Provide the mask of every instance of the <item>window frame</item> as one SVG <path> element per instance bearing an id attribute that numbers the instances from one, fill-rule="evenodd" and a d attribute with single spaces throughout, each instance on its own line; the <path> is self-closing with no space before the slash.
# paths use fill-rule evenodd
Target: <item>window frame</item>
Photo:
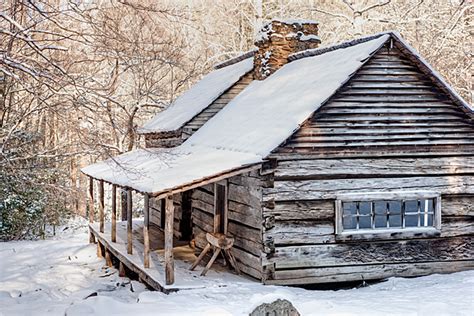
<path id="1" fill-rule="evenodd" d="M 369 238 L 373 236 L 387 235 L 395 237 L 399 237 L 406 233 L 410 235 L 421 233 L 432 233 L 438 236 L 441 230 L 441 195 L 439 192 L 427 191 L 398 191 L 396 192 L 377 192 L 359 193 L 337 194 L 335 204 L 335 234 L 340 238 L 355 236 L 361 236 Z M 343 225 L 343 202 L 355 202 L 398 201 L 419 200 L 422 199 L 434 199 L 435 203 L 433 211 L 433 226 L 409 227 L 383 228 L 369 228 L 349 230 L 344 230 Z"/>

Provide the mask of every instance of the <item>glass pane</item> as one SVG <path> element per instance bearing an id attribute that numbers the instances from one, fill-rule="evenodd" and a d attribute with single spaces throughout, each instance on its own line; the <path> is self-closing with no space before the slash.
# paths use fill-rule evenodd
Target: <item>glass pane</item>
<path id="1" fill-rule="evenodd" d="M 390 214 L 400 214 L 401 212 L 401 201 L 390 201 L 389 204 L 389 208 Z"/>
<path id="2" fill-rule="evenodd" d="M 360 202 L 360 208 L 359 213 L 362 215 L 370 215 L 371 213 L 371 202 Z"/>
<path id="3" fill-rule="evenodd" d="M 395 228 L 403 226 L 402 225 L 401 214 L 392 214 L 392 212 L 389 216 L 389 224 L 391 228 L 395 227 Z"/>
<path id="4" fill-rule="evenodd" d="M 375 228 L 386 228 L 387 219 L 386 215 L 376 215 L 375 218 Z"/>
<path id="5" fill-rule="evenodd" d="M 420 226 L 425 226 L 430 227 L 428 226 L 433 226 L 433 214 L 421 214 L 420 222 Z M 426 225 L 425 223 L 426 220 Z"/>
<path id="6" fill-rule="evenodd" d="M 343 205 L 343 210 L 344 216 L 347 215 L 351 214 L 354 215 L 356 214 L 356 203 L 354 202 L 344 202 Z"/>
<path id="7" fill-rule="evenodd" d="M 406 215 L 405 218 L 405 227 L 417 227 L 418 223 L 418 215 Z"/>
<path id="8" fill-rule="evenodd" d="M 418 210 L 418 202 L 415 200 L 408 200 L 410 201 L 405 201 L 405 213 L 416 213 Z"/>
<path id="9" fill-rule="evenodd" d="M 386 214 L 387 208 L 387 201 L 375 201 L 374 206 L 375 215 L 376 214 Z"/>
<path id="10" fill-rule="evenodd" d="M 343 219 L 343 229 L 356 229 L 356 217 L 350 216 L 350 215 L 348 216 L 344 216 Z"/>
<path id="11" fill-rule="evenodd" d="M 427 210 L 429 212 L 434 212 L 434 200 L 432 199 L 422 199 L 421 202 L 421 211 L 423 212 Z"/>
<path id="12" fill-rule="evenodd" d="M 360 229 L 364 229 L 371 228 L 371 217 L 370 215 L 368 216 L 360 216 L 359 219 L 359 227 Z"/>

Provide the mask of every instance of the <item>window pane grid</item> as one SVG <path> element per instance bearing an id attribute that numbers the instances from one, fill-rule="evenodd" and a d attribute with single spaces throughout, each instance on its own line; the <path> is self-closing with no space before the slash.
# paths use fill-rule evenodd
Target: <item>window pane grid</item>
<path id="1" fill-rule="evenodd" d="M 342 226 L 344 230 L 381 229 L 405 228 L 420 227 L 433 227 L 435 214 L 436 202 L 436 198 L 426 198 L 428 199 L 406 200 L 363 201 L 342 201 L 342 217 L 343 221 Z"/>

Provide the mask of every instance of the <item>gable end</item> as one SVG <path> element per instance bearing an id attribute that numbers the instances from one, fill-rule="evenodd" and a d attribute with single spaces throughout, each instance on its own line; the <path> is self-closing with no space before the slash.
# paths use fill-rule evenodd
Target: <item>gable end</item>
<path id="1" fill-rule="evenodd" d="M 284 154 L 307 154 L 340 156 L 348 154 L 356 155 L 375 154 L 382 155 L 409 152 L 471 152 L 474 148 L 474 126 L 472 118 L 466 113 L 466 108 L 455 103 L 450 95 L 433 82 L 433 78 L 425 74 L 406 52 L 401 50 L 389 40 L 385 45 L 364 64 L 345 85 L 289 138 L 269 157 Z"/>

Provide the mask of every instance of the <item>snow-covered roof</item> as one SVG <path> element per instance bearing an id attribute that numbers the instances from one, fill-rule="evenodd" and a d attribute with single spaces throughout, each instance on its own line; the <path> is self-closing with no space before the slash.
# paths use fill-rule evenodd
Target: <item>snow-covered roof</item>
<path id="1" fill-rule="evenodd" d="M 248 58 L 235 63 L 215 70 L 205 76 L 199 81 L 175 100 L 168 108 L 161 112 L 139 129 L 139 133 L 145 134 L 148 133 L 174 131 L 179 129 L 187 122 L 202 111 L 227 90 L 231 87 L 243 76 L 253 68 L 253 58 Z"/>
<path id="2" fill-rule="evenodd" d="M 380 48 L 388 40 L 389 35 L 384 34 L 371 40 L 347 47 L 335 50 L 319 55 L 296 60 L 285 65 L 263 81 L 254 81 L 186 141 L 182 146 L 186 147 L 201 146 L 255 154 L 262 158 L 266 156 L 289 136 L 298 129 L 301 124 L 342 86 L 358 68 L 362 67 L 363 62 Z"/>
<path id="3" fill-rule="evenodd" d="M 152 194 L 157 194 L 196 182 L 246 166 L 261 163 L 268 154 L 295 131 L 315 111 L 344 84 L 369 56 L 377 51 L 388 39 L 390 35 L 381 35 L 371 40 L 316 56 L 300 59 L 287 64 L 263 81 L 254 81 L 186 141 L 178 147 L 170 149 L 140 149 L 87 167 L 81 170 L 92 177 Z"/>
<path id="4" fill-rule="evenodd" d="M 299 129 L 302 123 L 316 111 L 348 81 L 366 61 L 384 45 L 390 37 L 397 39 L 435 78 L 455 98 L 472 111 L 472 107 L 453 91 L 435 71 L 407 44 L 397 35 L 391 32 L 373 35 L 329 47 L 310 50 L 292 55 L 289 62 L 263 81 L 254 81 L 180 146 L 172 149 L 141 149 L 84 168 L 83 172 L 95 178 L 156 195 L 208 179 L 241 169 L 245 167 L 262 163 L 266 157 L 286 139 Z M 239 70 L 247 60 L 234 63 Z M 228 70 L 232 65 L 220 69 Z M 209 87 L 208 82 L 201 89 Z M 192 92 L 198 94 L 198 89 Z"/>
<path id="5" fill-rule="evenodd" d="M 169 191 L 186 184 L 202 181 L 213 176 L 261 162 L 262 160 L 259 156 L 252 154 L 226 151 L 226 150 L 211 149 L 197 145 L 191 149 L 180 147 L 171 148 L 158 148 L 138 149 L 83 168 L 82 172 L 94 178 L 125 187 L 129 187 L 135 190 L 145 193 L 155 193 Z"/>

